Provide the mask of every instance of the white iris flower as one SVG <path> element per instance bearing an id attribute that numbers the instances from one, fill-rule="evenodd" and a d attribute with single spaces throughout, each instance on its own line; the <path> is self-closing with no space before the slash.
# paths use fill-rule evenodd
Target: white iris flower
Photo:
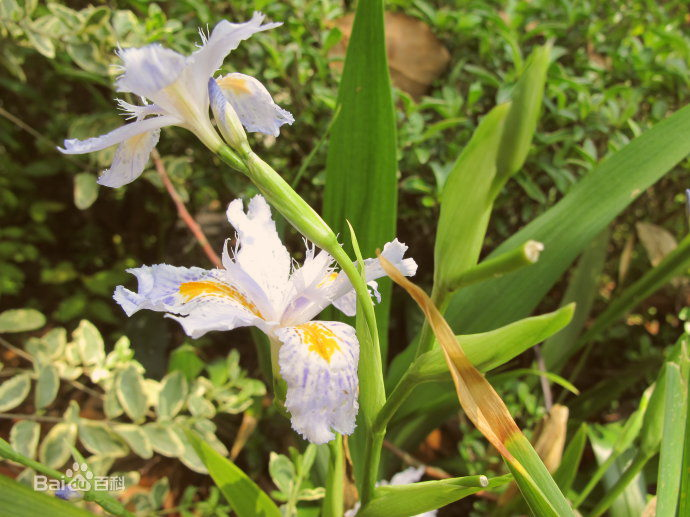
<path id="1" fill-rule="evenodd" d="M 285 405 L 291 416 L 292 427 L 309 441 L 319 444 L 334 439 L 333 430 L 345 434 L 353 433 L 357 413 L 359 344 L 353 327 L 342 322 L 313 320 L 330 303 L 349 315 L 355 314 L 355 293 L 345 273 L 334 271 L 332 256 L 308 245 L 303 266 L 296 266 L 278 236 L 269 206 L 262 196 L 257 195 L 250 202 L 246 214 L 240 198 L 230 203 L 226 214 L 237 232 L 237 244 L 231 256 L 226 242 L 222 260 L 224 269 L 207 270 L 199 268 L 176 267 L 162 264 L 127 270 L 138 278 L 138 293 L 118 285 L 113 296 L 129 316 L 142 309 L 165 312 L 180 323 L 189 336 L 196 338 L 212 330 L 228 330 L 245 326 L 256 326 L 269 336 L 274 346 L 278 347 L 278 363 L 280 374 L 288 386 Z M 382 254 L 407 276 L 414 275 L 417 266 L 413 259 L 403 257 L 408 247 L 396 240 L 384 245 Z M 380 298 L 374 280 L 385 275 L 377 259 L 369 259 L 365 261 L 366 277 L 376 297 Z"/>
<path id="2" fill-rule="evenodd" d="M 143 171 L 152 150 L 158 142 L 161 127 L 174 125 L 184 127 L 193 132 L 206 146 L 215 151 L 223 144 L 209 117 L 209 84 L 217 85 L 212 76 L 222 64 L 226 56 L 244 40 L 259 32 L 277 27 L 280 23 L 263 24 L 264 16 L 260 13 L 254 13 L 253 17 L 245 23 L 234 24 L 224 20 L 218 23 L 208 38 L 204 37 L 200 48 L 188 57 L 157 44 L 151 44 L 144 47 L 122 49 L 117 52 L 122 61 L 122 73 L 116 81 L 117 91 L 131 93 L 142 98 L 145 105 L 137 106 L 118 100 L 120 106 L 134 121 L 104 135 L 84 140 L 67 139 L 60 151 L 67 154 L 85 154 L 118 145 L 111 167 L 100 176 L 99 183 L 111 187 L 119 187 L 134 181 Z M 217 80 L 218 89 L 236 111 L 240 121 L 248 130 L 278 136 L 280 126 L 285 123 L 291 124 L 294 120 L 291 114 L 276 105 L 263 85 L 253 77 L 232 73 Z"/>

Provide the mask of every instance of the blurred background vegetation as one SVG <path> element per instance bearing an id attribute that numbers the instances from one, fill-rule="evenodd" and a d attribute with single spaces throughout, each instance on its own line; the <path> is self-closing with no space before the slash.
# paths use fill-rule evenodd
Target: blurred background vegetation
<path id="1" fill-rule="evenodd" d="M 209 266 L 208 260 L 177 216 L 176 211 L 151 163 L 143 179 L 118 190 L 96 187 L 95 178 L 111 161 L 113 149 L 69 158 L 55 151 L 64 138 L 86 138 L 116 127 L 123 121 L 113 107 L 116 48 L 158 42 L 187 54 L 199 43 L 198 27 L 213 27 L 218 20 L 244 21 L 257 9 L 285 26 L 252 39 L 233 52 L 222 69 L 258 76 L 273 94 L 277 103 L 294 113 L 296 124 L 282 128 L 280 138 L 254 136 L 256 149 L 318 210 L 321 203 L 326 152 L 325 140 L 333 115 L 347 21 L 340 19 L 353 9 L 349 2 L 305 0 L 211 2 L 192 0 L 153 3 L 138 1 L 40 3 L 33 0 L 0 2 L 0 153 L 0 310 L 26 306 L 41 310 L 52 324 L 74 329 L 82 318 L 95 323 L 111 344 L 125 332 L 149 377 L 159 378 L 166 372 L 169 353 L 187 341 L 177 325 L 152 313 L 128 319 L 111 300 L 114 285 L 131 282 L 124 269 L 144 263 Z M 553 64 L 549 67 L 544 109 L 526 166 L 499 196 L 487 238 L 487 252 L 552 205 L 600 160 L 689 101 L 690 15 L 686 2 L 541 0 L 429 2 L 400 0 L 387 2 L 387 9 L 424 22 L 429 28 L 418 30 L 395 17 L 389 18 L 389 56 L 396 84 L 400 192 L 398 234 L 420 265 L 417 282 L 431 285 L 434 231 L 441 185 L 483 114 L 507 98 L 533 46 L 553 42 Z M 645 193 L 613 225 L 593 311 L 595 316 L 614 292 L 648 269 L 655 249 L 635 225 L 640 222 L 661 226 L 678 240 L 686 233 L 685 200 L 688 166 L 687 160 Z M 254 194 L 253 187 L 203 149 L 191 134 L 175 128 L 165 130 L 158 149 L 176 189 L 218 250 L 230 232 L 223 212 L 229 200 Z M 631 362 L 662 362 L 657 343 L 672 343 L 679 333 L 678 309 L 689 303 L 687 286 L 681 281 L 649 299 L 598 338 L 609 346 L 594 348 L 581 392 L 605 372 L 609 376 L 624 375 Z M 191 343 L 206 361 L 226 353 L 231 345 L 239 349 L 243 366 L 256 378 L 261 375 L 248 331 L 209 336 Z M 251 442 L 248 470 L 261 468 L 267 450 L 284 448 L 286 421 L 276 418 L 260 423 L 261 438 Z M 417 331 L 420 317 L 405 297 L 396 297 L 390 355 L 397 353 Z M 636 404 L 657 369 L 649 368 L 613 400 L 607 399 L 589 418 L 605 423 L 628 403 Z M 541 417 L 537 392 L 512 378 L 517 387 L 506 401 L 528 428 Z M 395 53 L 401 39 L 411 39 L 432 58 L 448 54 L 435 77 L 429 77 Z M 458 448 L 467 465 L 482 457 L 476 434 L 467 429 L 467 437 Z M 558 285 L 540 310 L 556 308 L 566 285 Z M 298 235 L 288 231 L 289 246 L 298 259 L 303 246 Z M 232 436 L 240 422 L 228 422 L 227 438 Z M 654 226 L 657 240 L 669 237 Z"/>

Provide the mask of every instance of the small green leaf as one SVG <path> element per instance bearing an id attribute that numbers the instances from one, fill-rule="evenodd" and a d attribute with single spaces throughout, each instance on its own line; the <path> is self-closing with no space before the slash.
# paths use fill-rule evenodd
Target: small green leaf
<path id="1" fill-rule="evenodd" d="M 316 488 L 307 488 L 300 490 L 297 496 L 297 501 L 313 501 L 325 498 L 326 492 L 324 487 L 318 487 Z"/>
<path id="2" fill-rule="evenodd" d="M 116 458 L 112 456 L 107 456 L 93 455 L 85 460 L 90 470 L 94 475 L 99 476 L 106 476 L 110 472 L 113 465 L 116 460 Z M 131 486 L 126 484 L 125 486 Z"/>
<path id="3" fill-rule="evenodd" d="M 39 458 L 41 462 L 52 468 L 60 468 L 69 460 L 72 454 L 72 448 L 75 443 L 77 435 L 77 425 L 72 423 L 66 423 L 62 422 L 55 425 L 48 433 L 42 442 L 39 451 Z"/>
<path id="4" fill-rule="evenodd" d="M 118 399 L 117 393 L 115 389 L 106 389 L 103 403 L 104 407 L 104 411 L 107 418 L 114 419 L 118 417 L 123 414 L 123 409 Z"/>
<path id="5" fill-rule="evenodd" d="M 161 386 L 158 399 L 157 412 L 161 419 L 170 419 L 176 415 L 184 406 L 187 398 L 188 390 L 188 386 L 187 381 L 183 373 L 179 371 L 175 371 L 165 376 L 161 382 Z"/>
<path id="6" fill-rule="evenodd" d="M 185 344 L 172 351 L 168 364 L 168 372 L 181 371 L 189 382 L 192 382 L 201 372 L 205 365 L 203 361 L 197 355 L 193 346 Z"/>
<path id="7" fill-rule="evenodd" d="M 49 2 L 47 5 L 49 10 L 59 19 L 73 31 L 76 31 L 80 26 L 83 21 L 83 15 L 78 11 L 76 11 L 66 6 L 56 2 Z"/>
<path id="8" fill-rule="evenodd" d="M 103 339 L 97 328 L 90 322 L 86 320 L 81 320 L 79 326 L 73 333 L 73 338 L 75 341 L 82 360 L 85 365 L 92 365 L 102 363 L 105 357 L 105 352 Z"/>
<path id="9" fill-rule="evenodd" d="M 108 71 L 107 66 L 103 63 L 98 49 L 95 43 L 91 42 L 67 44 L 66 49 L 67 53 L 77 65 L 85 71 L 90 73 L 98 77 L 107 76 Z"/>
<path id="10" fill-rule="evenodd" d="M 32 459 L 35 457 L 40 435 L 40 424 L 36 422 L 28 420 L 23 420 L 15 423 L 10 432 L 10 443 L 12 447 L 16 452 Z"/>
<path id="11" fill-rule="evenodd" d="M 143 426 L 144 431 L 147 433 L 153 449 L 157 452 L 168 457 L 180 457 L 184 452 L 184 445 L 177 435 L 169 425 L 152 422 Z"/>
<path id="12" fill-rule="evenodd" d="M 160 479 L 154 483 L 150 490 L 149 495 L 153 509 L 160 509 L 170 491 L 169 480 L 165 477 Z"/>
<path id="13" fill-rule="evenodd" d="M 59 388 L 59 376 L 57 368 L 51 364 L 47 364 L 40 367 L 38 374 L 35 390 L 35 399 L 36 407 L 40 409 L 44 408 L 51 404 L 57 395 Z"/>
<path id="14" fill-rule="evenodd" d="M 134 365 L 129 365 L 117 375 L 115 382 L 115 388 L 119 402 L 126 414 L 135 422 L 143 421 L 147 408 L 146 396 L 144 390 L 144 384 L 142 376 Z"/>
<path id="15" fill-rule="evenodd" d="M 272 479 L 275 484 L 282 493 L 288 495 L 292 492 L 294 480 L 296 476 L 295 468 L 293 463 L 287 456 L 273 452 L 270 453 L 269 468 L 269 472 Z"/>
<path id="16" fill-rule="evenodd" d="M 188 397 L 187 405 L 191 414 L 198 417 L 208 418 L 212 418 L 215 416 L 216 412 L 215 406 L 207 399 L 200 395 L 193 394 Z"/>
<path id="17" fill-rule="evenodd" d="M 13 409 L 22 403 L 29 393 L 31 386 L 30 375 L 25 373 L 13 377 L 3 383 L 0 387 L 0 412 L 4 412 Z"/>
<path id="18" fill-rule="evenodd" d="M 52 329 L 40 338 L 43 343 L 44 349 L 50 358 L 56 358 L 61 356 L 67 342 L 67 333 L 65 329 L 61 327 L 57 327 Z"/>
<path id="19" fill-rule="evenodd" d="M 55 58 L 55 47 L 51 39 L 47 36 L 35 30 L 32 26 L 25 25 L 23 28 L 27 38 L 32 47 L 44 56 L 50 59 Z"/>
<path id="20" fill-rule="evenodd" d="M 0 313 L 0 333 L 8 333 L 23 332 L 35 330 L 44 326 L 46 320 L 44 315 L 38 311 L 33 309 L 12 309 Z"/>
<path id="21" fill-rule="evenodd" d="M 129 450 L 125 443 L 102 422 L 86 419 L 80 419 L 78 428 L 79 432 L 79 438 L 84 447 L 93 454 L 115 457 L 123 457 L 127 455 Z"/>
<path id="22" fill-rule="evenodd" d="M 114 431 L 126 441 L 135 454 L 142 458 L 147 459 L 151 458 L 153 455 L 153 451 L 149 435 L 139 426 L 132 424 L 119 424 L 114 427 Z"/>
<path id="23" fill-rule="evenodd" d="M 222 456 L 193 433 L 189 432 L 188 438 L 209 472 L 212 478 L 238 517 L 281 517 L 281 512 L 265 492 L 260 489 L 249 477 L 230 460 Z"/>
<path id="24" fill-rule="evenodd" d="M 184 452 L 179 457 L 181 462 L 190 469 L 196 472 L 204 474 L 208 474 L 208 471 L 191 443 L 187 437 L 185 430 L 179 426 L 174 426 L 172 429 L 184 447 Z M 227 455 L 227 450 L 225 452 Z"/>

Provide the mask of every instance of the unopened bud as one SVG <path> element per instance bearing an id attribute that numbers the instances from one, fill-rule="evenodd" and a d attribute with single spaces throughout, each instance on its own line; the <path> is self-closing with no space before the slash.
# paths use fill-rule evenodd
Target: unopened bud
<path id="1" fill-rule="evenodd" d="M 244 155 L 248 154 L 251 150 L 249 146 L 245 130 L 235 110 L 225 97 L 221 89 L 214 78 L 209 79 L 209 98 L 214 117 L 223 137 L 230 147 Z"/>

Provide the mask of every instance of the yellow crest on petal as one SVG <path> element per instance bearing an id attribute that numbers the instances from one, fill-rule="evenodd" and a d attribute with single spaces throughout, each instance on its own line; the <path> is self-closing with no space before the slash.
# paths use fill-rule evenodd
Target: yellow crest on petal
<path id="1" fill-rule="evenodd" d="M 216 80 L 217 84 L 222 88 L 231 90 L 235 95 L 239 95 L 244 94 L 248 95 L 252 93 L 250 88 L 246 79 L 239 77 L 233 77 L 231 74 L 222 78 Z"/>
<path id="2" fill-rule="evenodd" d="M 195 281 L 182 283 L 179 288 L 180 293 L 185 299 L 185 303 L 202 296 L 216 296 L 233 301 L 241 305 L 258 317 L 263 319 L 262 315 L 256 306 L 251 302 L 242 294 L 232 287 L 228 285 L 212 281 Z"/>
<path id="3" fill-rule="evenodd" d="M 325 360 L 329 363 L 333 353 L 340 350 L 337 337 L 330 329 L 319 323 L 313 322 L 310 322 L 294 327 L 299 330 L 302 336 L 303 342 L 307 345 L 309 350 L 317 353 Z"/>
<path id="4" fill-rule="evenodd" d="M 338 273 L 334 272 L 332 272 L 327 275 L 326 275 L 322 281 L 317 284 L 317 288 L 322 288 L 330 286 L 336 279 L 338 277 Z"/>

